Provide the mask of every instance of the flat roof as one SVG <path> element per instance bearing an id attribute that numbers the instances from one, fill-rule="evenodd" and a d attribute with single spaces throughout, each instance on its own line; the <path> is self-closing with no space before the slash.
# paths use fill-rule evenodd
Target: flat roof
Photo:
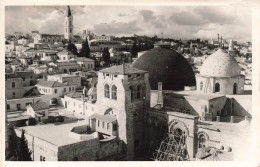
<path id="1" fill-rule="evenodd" d="M 25 133 L 38 138 L 44 140 L 57 146 L 62 146 L 80 142 L 84 140 L 80 140 L 70 137 L 69 134 L 73 128 L 74 127 L 88 124 L 88 120 L 80 120 L 82 121 L 72 122 L 64 122 L 50 123 L 42 125 L 28 126 L 16 128 L 19 130 L 23 129 L 27 132 Z M 94 139 L 95 138 L 91 135 L 89 135 L 89 136 L 86 140 Z"/>
<path id="2" fill-rule="evenodd" d="M 148 73 L 148 71 L 141 70 L 131 67 L 128 65 L 122 66 L 124 65 L 117 65 L 119 66 L 114 66 L 100 70 L 100 72 L 106 73 L 119 74 L 131 74 L 144 73 Z"/>
<path id="3" fill-rule="evenodd" d="M 17 115 L 11 114 L 14 116 L 9 116 L 7 117 L 7 121 L 11 122 L 15 121 L 24 120 L 28 120 L 30 117 L 30 115 Z"/>
<path id="4" fill-rule="evenodd" d="M 111 115 L 104 115 L 96 114 L 96 113 L 87 118 L 91 119 L 95 119 L 100 120 L 106 122 L 113 122 L 117 120 L 116 117 L 117 116 Z"/>
<path id="5" fill-rule="evenodd" d="M 225 97 L 227 95 L 215 93 L 205 93 L 194 90 L 190 91 L 186 90 L 182 91 L 175 91 L 167 90 L 163 90 L 163 94 L 167 94 L 169 93 L 173 94 L 177 96 L 184 96 L 188 98 L 198 99 L 202 99 L 207 100 L 213 99 L 221 97 Z"/>

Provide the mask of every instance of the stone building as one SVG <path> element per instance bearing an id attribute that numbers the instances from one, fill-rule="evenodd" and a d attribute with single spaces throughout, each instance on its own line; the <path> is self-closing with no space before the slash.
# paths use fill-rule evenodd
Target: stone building
<path id="1" fill-rule="evenodd" d="M 25 129 L 30 147 L 35 149 L 33 151 L 34 160 L 44 160 L 48 161 L 57 160 L 151 160 L 154 154 L 161 151 L 156 149 L 164 142 L 165 136 L 177 142 L 182 140 L 181 147 L 181 155 L 177 152 L 172 152 L 170 156 L 180 157 L 184 160 L 192 160 L 205 158 L 211 155 L 207 153 L 217 149 L 221 151 L 222 160 L 231 160 L 240 154 L 239 149 L 236 144 L 240 141 L 241 135 L 245 138 L 249 135 L 248 131 L 250 127 L 251 109 L 249 105 L 251 100 L 251 96 L 229 95 L 229 92 L 223 91 L 218 94 L 209 92 L 205 92 L 187 88 L 195 86 L 195 77 L 193 73 L 187 73 L 192 78 L 186 81 L 184 77 L 177 76 L 185 73 L 182 68 L 167 66 L 166 62 L 172 57 L 176 64 L 186 65 L 189 70 L 189 65 L 182 55 L 178 55 L 170 50 L 165 50 L 162 48 L 156 48 L 157 57 L 141 62 L 143 55 L 136 61 L 140 63 L 133 66 L 147 67 L 146 64 L 151 64 L 150 61 L 163 62 L 162 64 L 158 63 L 154 70 L 163 73 L 155 73 L 127 66 L 125 64 L 104 69 L 98 72 L 98 81 L 96 86 L 94 85 L 87 91 L 85 87 L 82 93 L 77 92 L 73 92 L 66 95 L 61 99 L 64 109 L 56 111 L 63 114 L 71 115 L 85 120 L 67 124 L 62 124 L 58 126 L 51 124 L 41 125 L 33 127 L 23 127 L 18 129 Z M 174 71 L 176 75 L 166 76 L 168 69 Z M 225 71 L 225 66 L 213 67 L 221 71 Z M 171 88 L 171 80 L 178 82 Z M 234 75 L 229 75 L 224 79 L 232 78 Z M 235 76 L 239 73 L 234 67 Z M 169 143 L 172 148 L 178 146 L 170 143 Z M 225 56 L 221 51 L 220 58 Z M 234 62 L 228 62 L 233 66 Z M 167 77 L 164 79 L 160 74 Z M 41 134 L 36 132 L 41 130 Z M 211 71 L 212 67 L 207 69 Z M 153 55 L 154 50 L 150 53 Z"/>
<path id="2" fill-rule="evenodd" d="M 211 93 L 232 94 L 243 94 L 244 90 L 244 77 L 241 73 L 241 68 L 238 64 L 234 57 L 232 57 L 222 49 L 219 49 L 205 60 L 200 70 L 200 74 L 196 74 L 197 90 L 199 91 L 207 93 Z"/>
<path id="3" fill-rule="evenodd" d="M 70 84 L 76 85 L 76 89 L 82 88 L 81 87 L 81 77 L 77 75 L 63 74 L 58 74 L 54 75 L 48 75 L 47 78 L 48 81 L 56 81 L 60 83 L 64 83 L 68 82 Z"/>

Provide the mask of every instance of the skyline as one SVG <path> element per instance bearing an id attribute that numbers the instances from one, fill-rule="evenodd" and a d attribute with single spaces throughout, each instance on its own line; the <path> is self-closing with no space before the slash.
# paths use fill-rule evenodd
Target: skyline
<path id="1" fill-rule="evenodd" d="M 74 34 L 81 33 L 86 29 L 90 29 L 97 35 L 132 36 L 133 34 L 151 36 L 156 35 L 161 38 L 163 33 L 163 38 L 186 39 L 194 39 L 198 38 L 205 39 L 216 39 L 218 34 L 222 35 L 224 39 L 231 39 L 244 42 L 251 41 L 252 23 L 251 9 L 244 7 L 201 7 L 165 6 L 83 6 L 71 6 L 73 13 Z M 8 6 L 5 10 L 5 22 L 6 34 L 17 32 L 27 33 L 37 29 L 40 33 L 63 34 L 64 28 L 64 17 L 62 13 L 58 11 L 55 7 L 65 11 L 65 6 Z"/>

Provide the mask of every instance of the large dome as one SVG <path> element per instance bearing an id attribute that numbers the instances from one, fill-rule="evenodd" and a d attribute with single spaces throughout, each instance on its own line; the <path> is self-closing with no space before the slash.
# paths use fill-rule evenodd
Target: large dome
<path id="1" fill-rule="evenodd" d="M 222 49 L 218 49 L 218 50 L 207 58 L 204 62 L 201 68 L 200 73 L 201 75 L 215 77 L 230 77 L 240 75 L 241 69 L 238 64 L 234 57 L 231 56 L 223 50 Z"/>
<path id="2" fill-rule="evenodd" d="M 158 82 L 162 82 L 163 86 L 163 90 L 183 90 L 185 85 L 186 86 L 194 86 L 196 85 L 195 76 L 193 71 L 187 60 L 180 54 L 177 52 L 169 49 L 158 47 L 148 51 L 141 56 L 133 63 L 133 67 L 139 69 L 147 71 L 149 71 L 149 79 L 150 85 L 152 90 L 157 90 L 158 88 Z"/>

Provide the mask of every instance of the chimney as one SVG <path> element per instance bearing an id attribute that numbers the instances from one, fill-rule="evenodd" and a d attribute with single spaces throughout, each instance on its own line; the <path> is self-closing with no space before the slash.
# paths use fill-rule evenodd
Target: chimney
<path id="1" fill-rule="evenodd" d="M 158 82 L 158 99 L 157 103 L 159 107 L 160 110 L 163 106 L 163 100 L 162 87 L 162 82 Z"/>

